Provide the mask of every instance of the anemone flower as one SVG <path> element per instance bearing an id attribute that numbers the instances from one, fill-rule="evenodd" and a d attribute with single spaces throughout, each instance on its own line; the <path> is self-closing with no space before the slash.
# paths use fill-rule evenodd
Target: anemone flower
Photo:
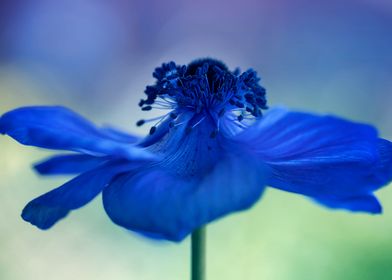
<path id="1" fill-rule="evenodd" d="M 323 116 L 277 108 L 267 110 L 266 94 L 255 71 L 251 69 L 242 73 L 238 70 L 230 71 L 222 62 L 211 59 L 199 59 L 184 67 L 171 62 L 156 68 L 153 75 L 156 80 L 155 84 L 146 88 L 147 98 L 139 102 L 142 111 L 148 111 L 155 108 L 167 109 L 167 114 L 161 116 L 151 128 L 148 136 L 141 138 L 109 128 L 98 127 L 65 107 L 24 107 L 6 113 L 0 119 L 0 133 L 9 135 L 22 144 L 72 152 L 55 156 L 35 165 L 35 169 L 42 175 L 61 174 L 74 174 L 75 178 L 61 186 L 29 202 L 22 212 L 22 218 L 41 229 L 48 229 L 72 211 L 85 205 L 102 192 L 104 209 L 114 223 L 127 229 L 152 238 L 180 241 L 193 232 L 199 233 L 195 238 L 199 243 L 202 231 L 196 231 L 206 224 L 231 213 L 247 209 L 257 202 L 267 186 L 306 196 L 326 207 L 376 214 L 382 211 L 374 192 L 392 180 L 392 143 L 379 137 L 376 128 L 365 124 L 356 123 L 332 116 Z M 137 125 L 151 124 L 152 120 L 138 120 Z"/>

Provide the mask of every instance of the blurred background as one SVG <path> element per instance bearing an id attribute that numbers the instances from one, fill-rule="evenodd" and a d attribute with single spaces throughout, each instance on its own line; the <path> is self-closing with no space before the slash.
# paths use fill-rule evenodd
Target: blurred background
<path id="1" fill-rule="evenodd" d="M 45 104 L 67 106 L 101 124 L 109 123 L 126 130 L 142 134 L 144 129 L 135 129 L 135 121 L 146 116 L 136 107 L 146 85 L 153 82 L 151 74 L 155 67 L 170 60 L 185 64 L 196 58 L 208 56 L 222 59 L 233 69 L 237 66 L 256 69 L 262 77 L 271 106 L 283 104 L 292 108 L 340 115 L 350 119 L 375 124 L 383 137 L 392 139 L 392 2 L 388 0 L 339 0 L 321 1 L 299 0 L 185 1 L 75 0 L 1 0 L 0 5 L 0 114 L 19 106 Z M 385 188 L 378 193 L 385 212 L 381 217 L 332 211 L 317 207 L 303 197 L 268 189 L 262 200 L 248 212 L 232 215 L 208 226 L 208 279 L 245 280 L 305 280 L 392 279 L 392 188 Z M 29 200 L 63 183 L 67 177 L 39 178 L 29 167 L 50 152 L 22 146 L 6 137 L 0 137 L 0 279 L 11 280 L 119 279 L 157 280 L 188 279 L 189 267 L 189 239 L 180 244 L 156 242 L 141 238 L 113 225 L 106 216 L 98 198 L 48 231 L 43 232 L 22 221 L 19 213 Z"/>

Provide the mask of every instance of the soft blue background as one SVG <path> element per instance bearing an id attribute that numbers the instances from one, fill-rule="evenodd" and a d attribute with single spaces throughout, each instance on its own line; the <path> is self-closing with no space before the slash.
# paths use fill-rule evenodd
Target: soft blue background
<path id="1" fill-rule="evenodd" d="M 68 106 L 99 123 L 110 123 L 141 134 L 146 132 L 134 126 L 135 121 L 147 115 L 136 107 L 146 85 L 153 82 L 151 74 L 154 67 L 171 59 L 184 64 L 195 58 L 209 56 L 221 59 L 231 67 L 254 68 L 259 72 L 267 89 L 270 105 L 284 105 L 302 110 L 333 113 L 354 120 L 375 124 L 383 137 L 392 139 L 392 2 L 388 0 L 309 1 L 305 0 L 180 1 L 70 0 L 0 1 L 0 113 L 22 105 L 57 104 Z M 208 279 L 339 280 L 392 279 L 392 189 L 386 188 L 378 193 L 386 212 L 381 216 L 353 215 L 342 212 L 327 211 L 298 196 L 269 189 L 261 201 L 249 212 L 233 215 L 210 225 L 208 231 Z M 23 147 L 8 138 L 0 137 L 0 279 L 11 280 L 120 279 L 157 280 L 187 279 L 189 267 L 189 239 L 181 244 L 158 243 L 143 239 L 114 226 L 105 215 L 99 199 L 79 211 L 73 213 L 50 231 L 42 232 L 22 221 L 18 215 L 27 201 L 65 181 L 66 177 L 40 178 L 29 168 L 32 163 L 51 153 L 33 148 Z"/>

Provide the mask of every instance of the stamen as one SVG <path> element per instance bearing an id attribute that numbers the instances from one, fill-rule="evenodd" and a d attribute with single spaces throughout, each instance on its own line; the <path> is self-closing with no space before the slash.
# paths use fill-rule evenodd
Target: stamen
<path id="1" fill-rule="evenodd" d="M 156 126 L 152 126 L 150 129 L 149 135 L 150 134 L 151 135 L 155 133 L 156 131 Z"/>
<path id="2" fill-rule="evenodd" d="M 143 123 L 144 125 L 146 121 L 142 119 L 138 121 L 137 121 L 136 125 L 139 127 L 143 125 Z"/>
<path id="3" fill-rule="evenodd" d="M 145 124 L 145 123 L 152 122 L 158 120 L 160 120 L 158 121 L 160 122 L 156 123 L 156 125 L 160 123 L 168 114 L 167 114 L 157 117 L 149 119 L 143 119 L 139 120 L 136 124 L 137 126 L 141 126 Z"/>
<path id="4" fill-rule="evenodd" d="M 206 116 L 205 116 L 202 118 L 196 123 L 191 127 L 194 128 L 204 121 L 206 118 Z"/>
<path id="5" fill-rule="evenodd" d="M 184 124 L 187 122 L 183 121 L 185 122 L 176 123 L 172 122 L 169 124 L 174 124 L 170 127 L 176 127 Z"/>
<path id="6" fill-rule="evenodd" d="M 193 62 L 186 66 L 177 65 L 173 62 L 166 63 L 154 70 L 153 77 L 157 80 L 154 85 L 146 87 L 145 92 L 147 98 L 140 101 L 139 105 L 143 111 L 149 111 L 153 109 L 170 110 L 175 110 L 175 113 L 169 113 L 169 117 L 174 121 L 169 123 L 169 127 L 174 127 L 180 124 L 174 122 L 180 113 L 187 112 L 192 112 L 196 115 L 210 115 L 215 119 L 217 127 L 216 132 L 211 134 L 219 133 L 219 119 L 229 115 L 228 112 L 235 113 L 232 121 L 240 123 L 244 120 L 253 120 L 262 116 L 262 110 L 267 109 L 266 92 L 264 88 L 259 84 L 260 80 L 255 71 L 250 69 L 242 73 L 237 69 L 232 72 L 221 62 L 213 59 L 201 59 Z M 143 125 L 146 121 L 141 119 L 136 125 Z M 201 118 L 191 129 L 201 123 L 203 119 Z"/>
<path id="7" fill-rule="evenodd" d="M 148 106 L 140 108 L 143 110 L 141 111 L 150 111 L 152 108 L 152 106 Z"/>

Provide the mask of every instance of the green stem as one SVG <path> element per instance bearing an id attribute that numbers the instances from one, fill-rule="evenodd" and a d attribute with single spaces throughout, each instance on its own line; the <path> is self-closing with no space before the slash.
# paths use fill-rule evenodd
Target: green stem
<path id="1" fill-rule="evenodd" d="M 205 272 L 206 264 L 205 260 L 206 250 L 206 227 L 203 227 L 196 230 L 192 233 L 191 250 L 191 270 L 192 280 L 205 280 Z"/>

